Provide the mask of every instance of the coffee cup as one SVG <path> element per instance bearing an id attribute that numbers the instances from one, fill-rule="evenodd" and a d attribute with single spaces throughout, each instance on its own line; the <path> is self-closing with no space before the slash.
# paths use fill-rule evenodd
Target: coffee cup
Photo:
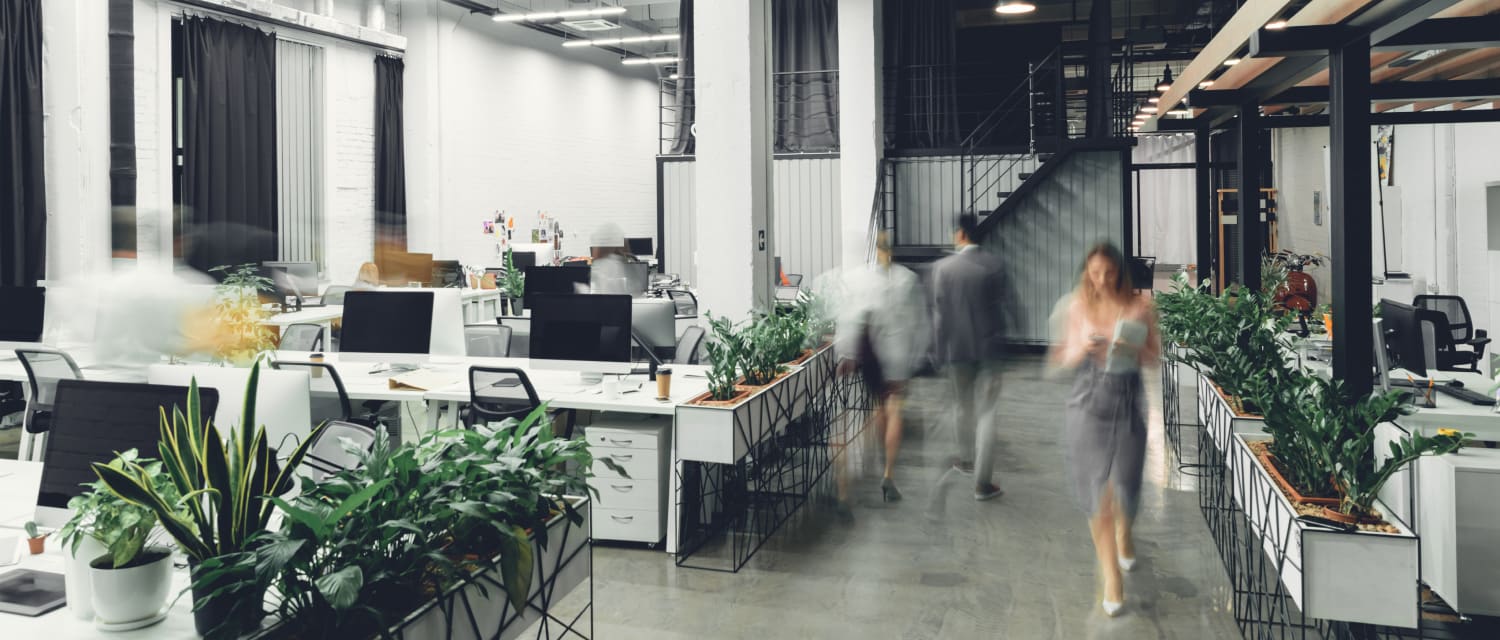
<path id="1" fill-rule="evenodd" d="M 321 353 L 316 353 L 309 355 L 309 362 L 317 364 L 322 364 L 324 361 L 324 355 Z M 312 378 L 321 378 L 324 371 L 322 367 L 310 367 L 310 374 Z"/>
<path id="2" fill-rule="evenodd" d="M 670 397 L 672 370 L 668 367 L 659 367 L 656 374 L 657 390 L 657 399 L 662 400 L 671 398 Z"/>
<path id="3" fill-rule="evenodd" d="M 618 378 L 610 378 L 608 377 L 603 380 L 602 384 L 603 394 L 609 398 L 614 398 L 619 396 L 620 390 L 620 382 Z"/>

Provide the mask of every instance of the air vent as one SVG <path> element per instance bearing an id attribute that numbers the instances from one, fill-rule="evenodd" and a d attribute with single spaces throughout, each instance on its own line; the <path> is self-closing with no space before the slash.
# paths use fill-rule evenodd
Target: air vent
<path id="1" fill-rule="evenodd" d="M 565 21 L 561 22 L 561 25 L 568 27 L 577 31 L 588 32 L 613 30 L 621 28 L 619 24 L 603 19 L 589 19 L 587 20 Z"/>

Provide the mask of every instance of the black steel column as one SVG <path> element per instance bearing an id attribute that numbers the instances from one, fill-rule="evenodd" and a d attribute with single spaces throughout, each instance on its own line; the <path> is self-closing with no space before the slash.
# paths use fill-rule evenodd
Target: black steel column
<path id="1" fill-rule="evenodd" d="M 1207 127 L 1201 127 L 1195 131 L 1195 182 L 1197 271 L 1195 275 L 1198 282 L 1208 279 L 1212 279 L 1218 268 L 1214 263 L 1212 238 L 1216 231 L 1212 208 L 1213 204 L 1211 182 L 1211 130 Z"/>
<path id="2" fill-rule="evenodd" d="M 1086 119 L 1086 138 L 1101 139 L 1111 137 L 1112 107 L 1111 60 L 1113 47 L 1112 36 L 1112 11 L 1111 2 L 1093 2 L 1089 18 L 1089 52 L 1087 72 Z M 1058 51 L 1059 75 L 1062 78 L 1062 53 Z M 1066 123 L 1061 121 L 1060 125 L 1066 130 Z M 1161 105 L 1164 110 L 1169 105 Z"/>
<path id="3" fill-rule="evenodd" d="M 1239 235 L 1240 257 L 1240 282 L 1252 290 L 1258 291 L 1261 286 L 1260 264 L 1263 248 L 1264 224 L 1261 219 L 1261 199 L 1262 171 L 1264 164 L 1261 141 L 1259 105 L 1252 103 L 1240 106 L 1237 131 L 1239 152 L 1238 169 L 1239 174 L 1237 227 Z"/>
<path id="4" fill-rule="evenodd" d="M 1351 390 L 1363 395 L 1372 388 L 1373 350 L 1371 319 L 1372 293 L 1371 177 L 1370 100 L 1370 44 L 1367 35 L 1329 52 L 1330 100 L 1328 106 L 1330 117 L 1331 212 L 1334 378 L 1345 382 Z"/>

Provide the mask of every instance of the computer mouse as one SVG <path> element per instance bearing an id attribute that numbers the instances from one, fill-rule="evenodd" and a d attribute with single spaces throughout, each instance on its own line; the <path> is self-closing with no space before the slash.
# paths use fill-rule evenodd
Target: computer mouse
<path id="1" fill-rule="evenodd" d="M 1465 385 L 1459 380 L 1456 379 L 1449 382 L 1449 386 L 1455 388 L 1463 388 Z"/>

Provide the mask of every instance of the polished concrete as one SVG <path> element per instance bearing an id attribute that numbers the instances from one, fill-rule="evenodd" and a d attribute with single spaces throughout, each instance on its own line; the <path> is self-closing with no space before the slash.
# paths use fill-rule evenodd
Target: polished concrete
<path id="1" fill-rule="evenodd" d="M 1228 611 L 1229 586 L 1197 508 L 1197 494 L 1191 478 L 1180 475 L 1163 441 L 1156 374 L 1151 374 L 1147 394 L 1153 405 L 1145 485 L 1137 528 L 1139 564 L 1126 578 L 1127 608 L 1114 620 L 1102 614 L 1086 518 L 1068 493 L 1060 434 L 1065 382 L 1043 379 L 1040 357 L 1022 355 L 1010 363 L 1004 376 L 998 470 L 1005 494 L 994 502 L 976 503 L 972 496 L 972 479 L 946 471 L 955 447 L 952 427 L 942 415 L 948 391 L 940 379 L 915 380 L 906 414 L 907 435 L 896 473 L 905 501 L 882 504 L 879 488 L 879 447 L 869 436 L 850 452 L 852 522 L 838 517 L 828 508 L 811 508 L 788 524 L 737 575 L 679 568 L 660 551 L 599 545 L 595 553 L 596 637 L 610 639 L 653 638 L 1227 638 L 1240 636 Z"/>

